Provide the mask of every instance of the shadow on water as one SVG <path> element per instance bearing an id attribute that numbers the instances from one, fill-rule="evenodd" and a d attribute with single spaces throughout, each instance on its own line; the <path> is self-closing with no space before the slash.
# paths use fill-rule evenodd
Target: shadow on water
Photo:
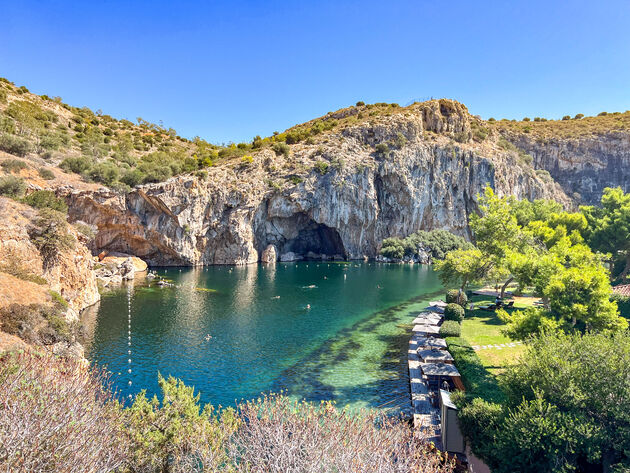
<path id="1" fill-rule="evenodd" d="M 423 304 L 443 291 L 436 291 L 435 293 L 425 294 L 380 311 L 350 327 L 341 330 L 317 348 L 283 371 L 272 383 L 272 391 L 282 391 L 290 395 L 309 401 L 333 401 L 342 406 L 361 400 L 360 407 L 379 408 L 386 406 L 404 408 L 409 404 L 409 379 L 407 366 L 408 346 L 413 319 L 420 313 Z M 355 378 L 333 383 L 332 379 L 338 380 L 338 374 L 348 370 L 350 364 L 355 368 L 359 365 L 360 371 L 366 375 L 360 379 Z"/>

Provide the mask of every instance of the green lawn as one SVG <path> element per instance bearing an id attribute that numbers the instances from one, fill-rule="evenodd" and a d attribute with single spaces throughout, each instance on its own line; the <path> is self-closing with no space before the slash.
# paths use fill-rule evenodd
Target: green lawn
<path id="1" fill-rule="evenodd" d="M 505 325 L 497 316 L 495 312 L 476 309 L 471 311 L 467 309 L 465 318 L 462 324 L 462 330 L 461 337 L 473 346 L 496 345 L 513 342 L 510 338 L 502 334 L 501 330 Z M 515 347 L 507 347 L 500 349 L 495 348 L 478 350 L 477 353 L 483 364 L 492 374 L 497 375 L 509 365 L 515 363 L 524 350 L 523 344 Z M 495 302 L 492 296 L 480 296 L 476 295 L 471 297 L 470 302 L 474 302 L 476 306 Z M 517 298 L 513 309 L 509 309 L 508 312 L 523 308 L 533 303 L 533 299 Z"/>

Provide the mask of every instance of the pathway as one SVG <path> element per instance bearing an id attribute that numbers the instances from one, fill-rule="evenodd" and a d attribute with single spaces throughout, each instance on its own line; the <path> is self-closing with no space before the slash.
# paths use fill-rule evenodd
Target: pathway
<path id="1" fill-rule="evenodd" d="M 513 342 L 500 344 L 480 345 L 473 345 L 472 347 L 474 351 L 477 351 L 491 349 L 495 349 L 499 350 L 507 348 L 513 348 L 519 345 L 523 345 L 521 341 L 516 341 L 518 342 Z"/>

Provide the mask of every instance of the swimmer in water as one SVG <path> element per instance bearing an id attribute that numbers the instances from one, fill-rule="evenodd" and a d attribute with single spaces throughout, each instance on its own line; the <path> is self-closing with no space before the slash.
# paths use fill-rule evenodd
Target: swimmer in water
<path id="1" fill-rule="evenodd" d="M 205 337 L 205 340 L 208 341 L 213 337 L 209 334 L 208 333 Z"/>
<path id="2" fill-rule="evenodd" d="M 307 304 L 306 309 L 310 309 L 311 308 L 310 304 Z"/>

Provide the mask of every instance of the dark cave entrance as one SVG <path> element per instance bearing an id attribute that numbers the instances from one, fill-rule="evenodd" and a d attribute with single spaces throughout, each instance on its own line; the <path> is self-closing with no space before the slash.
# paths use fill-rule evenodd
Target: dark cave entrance
<path id="1" fill-rule="evenodd" d="M 276 246 L 279 260 L 289 261 L 298 260 L 347 260 L 347 254 L 341 237 L 336 229 L 316 222 L 304 214 L 296 214 L 287 218 L 277 218 L 267 222 L 266 233 L 259 241 L 266 242 L 261 251 L 268 243 Z"/>
<path id="2" fill-rule="evenodd" d="M 342 240 L 337 230 L 322 224 L 313 223 L 299 230 L 298 234 L 295 238 L 287 240 L 282 247 L 281 253 L 292 252 L 303 257 L 305 259 L 346 259 L 346 255 Z"/>

